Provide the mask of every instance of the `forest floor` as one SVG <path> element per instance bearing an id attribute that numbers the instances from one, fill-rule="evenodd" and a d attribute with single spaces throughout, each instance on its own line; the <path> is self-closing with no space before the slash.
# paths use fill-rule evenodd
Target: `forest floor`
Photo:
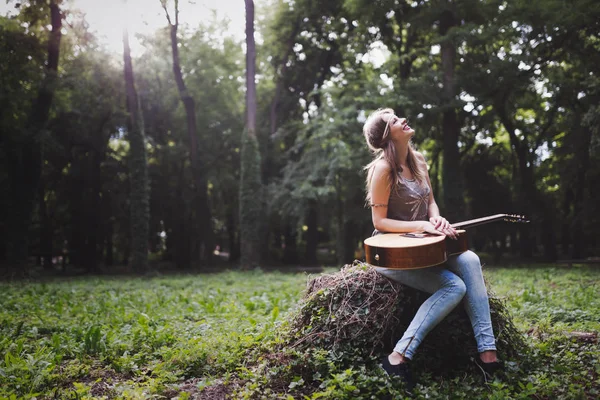
<path id="1" fill-rule="evenodd" d="M 264 372 L 255 367 L 261 362 L 260 352 L 279 340 L 278 334 L 298 305 L 310 274 L 255 271 L 227 271 L 202 275 L 176 275 L 145 277 L 115 276 L 61 278 L 0 283 L 0 399 L 42 398 L 104 398 L 141 399 L 150 398 L 185 399 L 260 398 L 305 399 L 328 398 L 335 399 L 382 398 L 382 392 L 390 398 L 401 398 L 403 392 L 372 364 L 340 369 L 328 358 L 328 374 L 314 374 L 310 392 L 305 389 L 310 384 L 299 377 L 278 391 L 266 389 Z M 485 266 L 485 276 L 495 295 L 504 299 L 513 316 L 514 323 L 526 338 L 536 362 L 527 372 L 511 364 L 498 379 L 485 383 L 475 377 L 445 377 L 420 375 L 414 398 L 452 398 L 591 399 L 600 397 L 600 267 L 579 267 L 565 268 L 543 263 L 520 268 Z M 333 273 L 335 268 L 326 268 L 324 273 Z"/>

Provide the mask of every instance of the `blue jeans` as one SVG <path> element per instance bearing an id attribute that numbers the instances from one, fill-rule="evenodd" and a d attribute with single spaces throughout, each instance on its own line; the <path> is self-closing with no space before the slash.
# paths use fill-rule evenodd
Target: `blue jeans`
<path id="1" fill-rule="evenodd" d="M 417 348 L 428 333 L 464 299 L 465 308 L 472 325 L 477 346 L 479 352 L 496 349 L 490 314 L 489 302 L 486 288 L 484 282 L 479 257 L 471 250 L 457 255 L 449 257 L 447 263 L 434 267 L 412 270 L 399 270 L 376 267 L 377 271 L 388 278 L 413 288 L 433 294 L 421 305 L 411 323 L 395 347 L 395 351 L 411 360 Z"/>

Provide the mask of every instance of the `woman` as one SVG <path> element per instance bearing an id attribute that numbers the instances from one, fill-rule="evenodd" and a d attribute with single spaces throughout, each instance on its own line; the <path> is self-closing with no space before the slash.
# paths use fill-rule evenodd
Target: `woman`
<path id="1" fill-rule="evenodd" d="M 424 232 L 456 238 L 457 232 L 441 214 L 434 198 L 424 157 L 414 150 L 410 141 L 415 132 L 408 124 L 407 119 L 397 117 L 391 109 L 380 109 L 371 114 L 364 125 L 363 131 L 369 148 L 379 155 L 365 168 L 367 172 L 367 198 L 372 210 L 372 218 L 375 229 L 374 235 L 383 232 Z M 382 367 L 391 376 L 400 376 L 411 390 L 413 385 L 407 364 L 413 357 L 419 345 L 429 332 L 464 299 L 465 308 L 472 324 L 479 353 L 479 364 L 486 373 L 492 374 L 500 365 L 497 359 L 495 341 L 491 323 L 488 297 L 482 274 L 480 260 L 475 253 L 468 251 L 456 256 L 451 256 L 444 265 L 414 270 L 398 270 L 376 267 L 378 272 L 395 281 L 432 294 L 421 306 L 408 328 L 391 353 L 382 359 Z"/>

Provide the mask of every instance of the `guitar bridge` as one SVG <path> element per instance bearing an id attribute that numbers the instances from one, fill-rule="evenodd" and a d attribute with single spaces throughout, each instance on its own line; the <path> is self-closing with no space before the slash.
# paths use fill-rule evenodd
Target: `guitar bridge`
<path id="1" fill-rule="evenodd" d="M 422 233 L 406 233 L 399 235 L 401 236 L 415 238 L 423 238 L 427 236 L 426 234 Z"/>

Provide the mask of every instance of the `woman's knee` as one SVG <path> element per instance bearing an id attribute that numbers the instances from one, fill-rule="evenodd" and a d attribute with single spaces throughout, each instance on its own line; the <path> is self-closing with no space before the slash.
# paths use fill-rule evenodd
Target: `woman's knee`
<path id="1" fill-rule="evenodd" d="M 457 261 L 462 264 L 477 267 L 481 267 L 481 264 L 479 256 L 477 254 L 470 250 L 467 251 L 462 253 L 457 256 Z"/>
<path id="2" fill-rule="evenodd" d="M 445 282 L 444 286 L 452 291 L 452 293 L 461 298 L 465 295 L 467 290 L 466 286 L 464 282 L 459 276 L 455 275 L 452 277 L 447 279 Z"/>

